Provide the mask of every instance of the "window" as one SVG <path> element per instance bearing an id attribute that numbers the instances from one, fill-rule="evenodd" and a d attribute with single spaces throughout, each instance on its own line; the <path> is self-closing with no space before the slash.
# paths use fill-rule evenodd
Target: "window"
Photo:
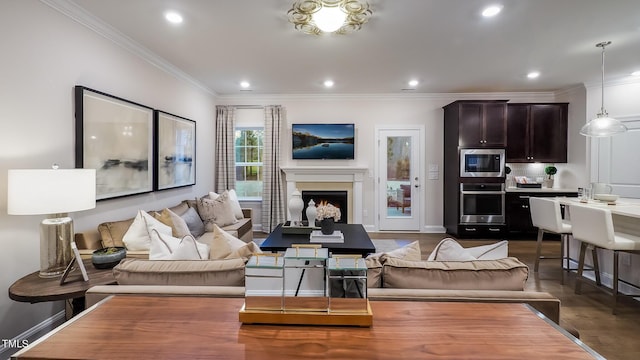
<path id="1" fill-rule="evenodd" d="M 236 179 L 236 191 L 239 198 L 248 199 L 261 199 L 262 195 L 263 173 L 262 165 L 264 148 L 263 137 L 264 139 L 264 129 L 260 127 L 236 127 L 235 132 L 235 157 Z"/>

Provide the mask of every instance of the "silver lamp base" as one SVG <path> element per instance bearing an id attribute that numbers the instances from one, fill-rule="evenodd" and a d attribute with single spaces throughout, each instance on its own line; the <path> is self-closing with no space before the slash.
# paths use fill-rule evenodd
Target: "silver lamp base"
<path id="1" fill-rule="evenodd" d="M 72 259 L 71 243 L 74 235 L 73 220 L 65 213 L 51 215 L 40 223 L 40 267 L 39 276 L 43 278 L 49 278 L 61 276 Z"/>

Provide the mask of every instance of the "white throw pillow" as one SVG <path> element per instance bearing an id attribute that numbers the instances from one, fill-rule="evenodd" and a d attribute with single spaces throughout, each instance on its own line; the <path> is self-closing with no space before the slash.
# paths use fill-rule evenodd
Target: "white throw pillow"
<path id="1" fill-rule="evenodd" d="M 241 257 L 246 258 L 250 257 L 253 253 L 261 253 L 259 246 L 252 241 L 248 243 L 246 243 L 227 232 L 223 230 L 218 226 L 214 224 L 213 227 L 213 239 L 211 244 L 210 259 L 222 259 L 239 258 Z"/>
<path id="2" fill-rule="evenodd" d="M 408 261 L 421 261 L 421 252 L 418 241 L 414 241 L 414 242 L 397 249 L 383 253 L 380 257 L 392 257 L 402 259 Z M 380 260 L 383 261 L 383 259 Z"/>
<path id="3" fill-rule="evenodd" d="M 478 260 L 491 260 L 502 259 L 508 257 L 508 241 L 504 240 L 497 243 L 467 248 L 467 252 L 473 256 Z"/>
<path id="4" fill-rule="evenodd" d="M 439 243 L 430 255 L 427 260 L 430 261 L 465 261 L 476 260 L 476 258 L 469 253 L 455 240 L 450 238 L 445 238 Z"/>
<path id="5" fill-rule="evenodd" d="M 208 259 L 210 249 L 208 245 L 200 243 L 191 235 L 187 235 L 180 239 L 169 235 L 160 234 L 157 230 L 153 229 L 150 234 L 151 240 L 149 255 L 149 260 L 204 260 Z"/>
<path id="6" fill-rule="evenodd" d="M 234 189 L 232 189 L 228 191 L 229 197 L 235 216 L 238 220 L 244 219 L 244 215 L 236 193 Z"/>
<path id="7" fill-rule="evenodd" d="M 477 247 L 464 248 L 455 240 L 451 238 L 445 238 L 439 243 L 427 259 L 429 261 L 461 261 L 484 260 L 491 260 L 500 259 L 508 257 L 508 241 L 503 241 L 493 244 L 477 246 Z"/>
<path id="8" fill-rule="evenodd" d="M 171 235 L 172 231 L 171 227 L 164 224 L 147 213 L 141 210 L 140 209 L 133 222 L 123 237 L 123 242 L 127 250 L 136 251 L 149 251 L 151 240 L 150 235 L 150 231 L 154 229 L 158 231 L 161 234 Z"/>

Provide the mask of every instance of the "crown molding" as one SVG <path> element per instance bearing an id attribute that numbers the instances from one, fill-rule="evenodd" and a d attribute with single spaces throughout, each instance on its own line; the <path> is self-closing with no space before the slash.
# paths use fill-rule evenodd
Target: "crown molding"
<path id="1" fill-rule="evenodd" d="M 581 84 L 579 85 L 578 85 L 566 88 L 560 89 L 554 92 L 554 95 L 557 97 L 568 96 L 578 94 L 578 95 L 586 89 L 584 85 L 585 84 Z"/>
<path id="2" fill-rule="evenodd" d="M 319 101 L 330 100 L 334 101 L 367 100 L 428 100 L 443 101 L 466 100 L 499 100 L 508 99 L 511 101 L 528 101 L 532 98 L 548 98 L 549 101 L 553 101 L 555 94 L 552 90 L 548 92 L 497 92 L 475 93 L 416 93 L 406 94 L 390 93 L 382 94 L 378 93 L 368 94 L 284 94 L 218 95 L 216 101 L 227 103 L 242 103 L 247 102 L 258 103 L 275 103 L 279 101 Z"/>
<path id="3" fill-rule="evenodd" d="M 216 96 L 215 92 L 180 69 L 166 60 L 101 20 L 70 0 L 39 0 L 43 3 L 71 19 L 118 45 L 128 51 L 138 56 L 149 63 L 181 80 L 186 82 L 207 93 Z"/>
<path id="4" fill-rule="evenodd" d="M 640 84 L 640 77 L 628 75 L 623 77 L 604 82 L 605 87 L 625 85 L 636 84 Z M 602 87 L 602 82 L 585 82 L 584 84 L 585 88 Z"/>

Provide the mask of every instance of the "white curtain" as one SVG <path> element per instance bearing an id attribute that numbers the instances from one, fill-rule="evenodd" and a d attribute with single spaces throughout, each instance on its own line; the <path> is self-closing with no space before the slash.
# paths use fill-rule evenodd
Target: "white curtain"
<path id="1" fill-rule="evenodd" d="M 235 113 L 235 108 L 231 106 L 216 106 L 216 131 L 215 154 L 215 177 L 214 192 L 221 193 L 228 189 L 235 189 L 236 176 L 235 171 L 235 156 L 234 135 Z"/>
<path id="2" fill-rule="evenodd" d="M 281 166 L 280 153 L 280 146 L 283 125 L 285 121 L 285 111 L 283 107 L 279 106 L 265 106 L 265 115 L 264 147 L 263 166 L 263 182 L 262 205 L 262 228 L 264 232 L 270 232 L 279 224 L 284 222 L 286 218 L 286 212 L 285 201 L 286 201 L 284 181 L 280 167 Z"/>

